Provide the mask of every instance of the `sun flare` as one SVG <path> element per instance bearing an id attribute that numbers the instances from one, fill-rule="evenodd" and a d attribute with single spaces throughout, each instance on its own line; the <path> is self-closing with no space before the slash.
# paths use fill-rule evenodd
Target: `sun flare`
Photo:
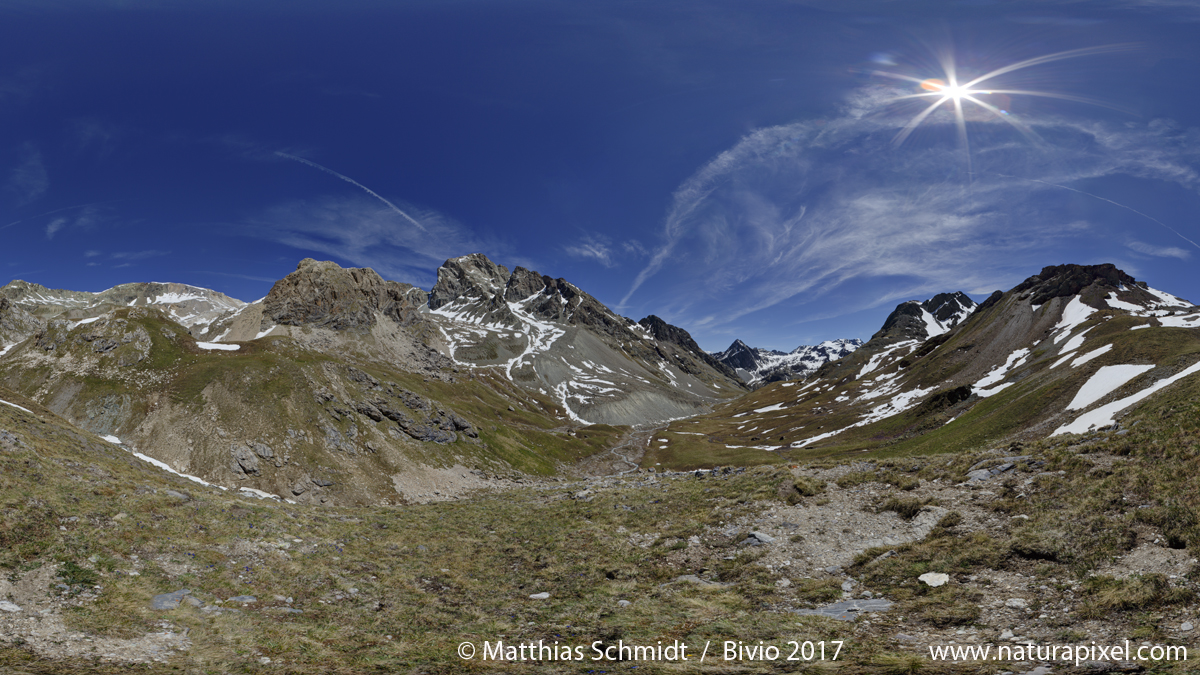
<path id="1" fill-rule="evenodd" d="M 1100 102 L 1060 92 L 1010 88 L 982 89 L 977 86 L 1008 74 L 1034 66 L 1061 60 L 1115 51 L 1128 47 L 1128 44 L 1069 50 L 1023 60 L 991 71 L 962 83 L 958 80 L 956 63 L 952 56 L 946 55 L 940 59 L 943 72 L 941 77 L 920 77 L 885 71 L 875 71 L 876 75 L 917 84 L 918 92 L 894 97 L 892 101 L 928 99 L 932 102 L 913 117 L 902 127 L 893 140 L 898 147 L 927 119 L 940 108 L 948 103 L 952 109 L 960 143 L 967 149 L 969 166 L 970 158 L 964 101 L 1010 125 L 1032 140 L 1037 138 L 1035 132 L 1006 109 L 1012 95 L 1043 97 L 1104 105 Z"/>

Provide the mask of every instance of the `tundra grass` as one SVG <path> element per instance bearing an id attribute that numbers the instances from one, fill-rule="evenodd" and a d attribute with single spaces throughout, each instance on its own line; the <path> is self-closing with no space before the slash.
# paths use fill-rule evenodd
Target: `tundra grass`
<path id="1" fill-rule="evenodd" d="M 133 668 L 83 662 L 46 662 L 15 645 L 0 651 L 0 664 L 21 672 L 426 672 L 588 672 L 595 665 L 467 663 L 453 655 L 460 641 L 632 642 L 730 640 L 853 639 L 853 649 L 837 672 L 948 672 L 952 669 L 897 652 L 884 631 L 904 628 L 886 617 L 879 630 L 788 614 L 772 608 L 770 578 L 754 554 L 731 552 L 717 563 L 692 559 L 684 543 L 692 535 L 710 539 L 729 513 L 751 515 L 778 501 L 778 484 L 791 474 L 765 466 L 721 480 L 687 479 L 648 483 L 643 473 L 586 500 L 559 488 L 513 490 L 457 502 L 401 507 L 342 509 L 253 502 L 172 479 L 112 446 L 59 425 L 36 404 L 4 391 L 4 398 L 36 411 L 40 419 L 0 405 L 0 426 L 16 435 L 22 445 L 0 453 L 0 563 L 9 574 L 52 563 L 76 580 L 94 571 L 104 589 L 96 601 L 65 613 L 68 625 L 94 634 L 125 637 L 156 629 L 163 618 L 189 630 L 193 647 L 167 664 Z M 1164 611 L 1196 602 L 1178 582 L 1150 575 L 1123 580 L 1090 576 L 1098 567 L 1131 549 L 1136 531 L 1156 531 L 1176 545 L 1200 554 L 1200 476 L 1190 469 L 1200 454 L 1200 379 L 1190 377 L 1122 419 L 1122 431 L 1049 439 L 1004 451 L 1032 455 L 1043 465 L 1028 487 L 1002 482 L 990 507 L 1017 523 L 1006 531 L 966 533 L 950 515 L 925 540 L 864 553 L 848 571 L 864 585 L 898 603 L 895 613 L 918 625 L 949 630 L 979 622 L 982 597 L 959 583 L 933 589 L 914 580 L 925 572 L 945 572 L 957 581 L 984 570 L 1006 569 L 1080 581 L 1080 613 L 1137 623 L 1142 636 L 1161 635 Z M 987 447 L 936 457 L 876 459 L 878 475 L 895 477 L 897 503 L 906 501 L 906 477 L 959 481 Z M 151 595 L 187 587 L 209 604 L 251 593 L 259 602 L 211 617 L 188 605 L 164 614 L 147 609 Z M 836 598 L 834 585 L 815 581 L 801 589 L 814 603 Z M 699 573 L 729 586 L 704 587 L 674 582 L 679 575 Z M 675 668 L 651 665 L 631 671 L 623 664 L 609 672 L 677 672 Z M 1088 458 L 1099 453 L 1120 458 L 1108 469 Z M 751 664 L 735 672 L 779 672 Z M 189 494 L 187 501 L 164 493 L 164 487 Z M 734 672 L 722 665 L 696 672 Z"/>

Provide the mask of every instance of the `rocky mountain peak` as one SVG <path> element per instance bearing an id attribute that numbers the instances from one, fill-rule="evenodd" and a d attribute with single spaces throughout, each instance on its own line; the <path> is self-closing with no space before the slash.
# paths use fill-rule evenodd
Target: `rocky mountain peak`
<path id="1" fill-rule="evenodd" d="M 931 313 L 938 321 L 947 326 L 951 327 L 959 323 L 976 308 L 977 304 L 968 296 L 960 291 L 953 293 L 941 293 L 920 304 L 922 308 Z"/>
<path id="2" fill-rule="evenodd" d="M 399 323 L 406 321 L 426 299 L 425 292 L 407 284 L 385 280 L 371 268 L 343 268 L 331 261 L 319 261 L 309 258 L 300 262 L 296 270 L 276 283 L 263 301 L 263 329 L 268 328 L 272 323 L 284 325 L 315 325 L 340 330 L 372 326 L 376 321 L 375 313 L 379 312 Z"/>
<path id="3" fill-rule="evenodd" d="M 460 297 L 469 297 L 489 299 L 499 296 L 503 297 L 511 275 L 507 267 L 495 264 L 482 253 L 475 253 L 464 256 L 448 259 L 437 271 L 438 280 L 429 294 L 429 307 L 436 310 Z"/>
<path id="4" fill-rule="evenodd" d="M 552 283 L 551 279 L 531 270 L 519 266 L 514 268 L 506 283 L 504 294 L 505 300 L 511 302 L 519 302 L 542 291 Z"/>
<path id="5" fill-rule="evenodd" d="M 759 370 L 762 360 L 759 353 L 764 350 L 752 348 L 739 339 L 735 339 L 733 343 L 724 351 L 714 354 L 714 357 L 736 371 L 745 371 L 749 373 Z"/>
<path id="6" fill-rule="evenodd" d="M 977 304 L 962 292 L 938 294 L 925 301 L 909 301 L 899 304 L 886 319 L 881 329 L 872 337 L 892 341 L 916 339 L 923 340 L 943 334 L 962 322 L 977 309 Z"/>

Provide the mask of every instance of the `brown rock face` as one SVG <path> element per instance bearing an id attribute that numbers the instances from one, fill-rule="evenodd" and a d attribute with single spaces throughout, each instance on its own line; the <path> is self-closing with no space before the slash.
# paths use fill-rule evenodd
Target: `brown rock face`
<path id="1" fill-rule="evenodd" d="M 330 261 L 319 262 L 310 258 L 300 262 L 297 270 L 275 284 L 263 302 L 263 329 L 273 324 L 288 325 L 315 325 L 340 330 L 371 327 L 375 322 L 375 313 L 379 312 L 399 323 L 405 323 L 415 316 L 418 307 L 426 302 L 426 293 L 410 285 L 385 280 L 370 268 L 343 268 Z"/>

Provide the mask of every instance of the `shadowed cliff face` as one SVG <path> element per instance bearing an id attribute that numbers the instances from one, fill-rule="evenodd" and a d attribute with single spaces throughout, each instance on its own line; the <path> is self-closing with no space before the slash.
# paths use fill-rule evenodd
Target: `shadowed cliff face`
<path id="1" fill-rule="evenodd" d="M 427 299 L 425 292 L 410 285 L 382 279 L 374 270 L 367 268 L 342 268 L 335 263 L 304 259 L 295 271 L 276 283 L 263 301 L 262 329 L 267 329 L 271 324 L 292 325 L 312 325 L 341 330 L 370 327 L 375 324 L 377 311 L 400 325 L 410 321 Z"/>

